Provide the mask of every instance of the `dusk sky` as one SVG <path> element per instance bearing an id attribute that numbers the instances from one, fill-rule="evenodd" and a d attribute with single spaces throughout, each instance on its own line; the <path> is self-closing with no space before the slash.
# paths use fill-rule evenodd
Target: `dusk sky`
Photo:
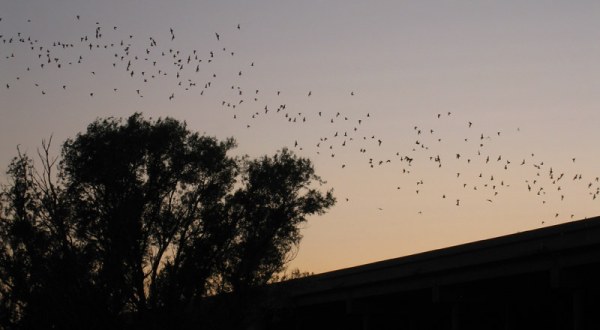
<path id="1" fill-rule="evenodd" d="M 33 156 L 43 140 L 52 135 L 56 155 L 62 142 L 82 131 L 97 117 L 127 117 L 141 111 L 146 118 L 171 117 L 187 122 L 189 129 L 220 138 L 233 137 L 239 142 L 235 154 L 265 155 L 287 147 L 313 161 L 318 175 L 328 182 L 322 189 L 333 188 L 338 204 L 323 216 L 310 218 L 303 231 L 304 237 L 291 268 L 318 273 L 572 221 L 600 215 L 600 1 L 290 1 L 28 0 L 0 0 L 0 164 L 4 171 L 19 149 Z"/>

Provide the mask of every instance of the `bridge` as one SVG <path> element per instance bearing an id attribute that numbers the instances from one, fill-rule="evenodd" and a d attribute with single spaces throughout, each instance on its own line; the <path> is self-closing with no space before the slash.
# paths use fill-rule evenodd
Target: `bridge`
<path id="1" fill-rule="evenodd" d="M 283 283 L 275 287 L 286 297 L 277 321 L 267 328 L 289 328 L 292 323 L 296 329 L 504 329 L 600 329 L 600 216 L 553 226 L 383 261 L 325 273 Z"/>

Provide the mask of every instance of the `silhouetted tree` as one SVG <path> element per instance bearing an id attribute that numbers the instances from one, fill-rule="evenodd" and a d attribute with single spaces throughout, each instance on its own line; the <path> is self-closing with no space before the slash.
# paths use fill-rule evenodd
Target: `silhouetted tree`
<path id="1" fill-rule="evenodd" d="M 30 157 L 19 152 L 10 165 L 7 173 L 11 181 L 2 190 L 0 220 L 0 324 L 7 328 L 146 328 L 156 327 L 183 328 L 187 324 L 210 324 L 217 314 L 211 313 L 223 296 L 238 311 L 246 309 L 253 289 L 265 284 L 276 274 L 282 271 L 301 238 L 300 226 L 310 214 L 321 214 L 336 202 L 331 191 L 320 191 L 321 179 L 315 175 L 311 162 L 284 149 L 274 155 L 253 159 L 227 156 L 235 146 L 233 138 L 222 141 L 189 131 L 184 123 L 169 118 L 147 121 L 138 113 L 124 120 L 111 118 L 95 120 L 84 132 L 63 143 L 60 163 L 49 157 L 49 143 L 43 143 L 41 152 L 42 170 L 37 170 Z M 228 321 L 239 322 L 243 316 L 229 312 Z"/>

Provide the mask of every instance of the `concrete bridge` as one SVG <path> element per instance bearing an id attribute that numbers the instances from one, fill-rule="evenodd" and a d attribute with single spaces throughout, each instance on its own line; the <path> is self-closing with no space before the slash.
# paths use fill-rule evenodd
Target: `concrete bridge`
<path id="1" fill-rule="evenodd" d="M 521 329 L 600 329 L 600 217 L 596 217 L 554 226 L 364 265 L 316 275 L 284 283 L 280 287 L 285 293 L 288 308 L 277 323 L 282 327 L 300 329 Z M 279 328 L 275 324 L 269 328 Z"/>

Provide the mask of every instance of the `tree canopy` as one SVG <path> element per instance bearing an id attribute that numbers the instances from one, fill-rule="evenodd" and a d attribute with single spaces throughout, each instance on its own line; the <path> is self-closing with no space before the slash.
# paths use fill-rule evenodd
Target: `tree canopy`
<path id="1" fill-rule="evenodd" d="M 310 215 L 323 213 L 336 203 L 331 190 L 325 190 L 310 161 L 295 155 L 285 148 L 273 155 L 255 159 L 227 155 L 237 145 L 232 138 L 222 141 L 190 131 L 184 123 L 170 118 L 147 120 L 139 113 L 124 119 L 99 119 L 89 125 L 86 131 L 64 142 L 60 158 L 49 157 L 49 143 L 43 143 L 40 152 L 41 166 L 36 167 L 31 157 L 19 152 L 8 167 L 9 182 L 2 188 L 0 222 L 0 324 L 7 328 L 94 328 L 137 326 L 148 328 L 168 321 L 171 328 L 184 327 L 187 322 L 200 322 L 204 320 L 190 320 L 190 314 L 203 317 L 198 311 L 214 295 L 225 294 L 243 296 L 254 288 L 264 285 L 275 275 L 283 270 L 301 239 L 300 227 Z"/>

